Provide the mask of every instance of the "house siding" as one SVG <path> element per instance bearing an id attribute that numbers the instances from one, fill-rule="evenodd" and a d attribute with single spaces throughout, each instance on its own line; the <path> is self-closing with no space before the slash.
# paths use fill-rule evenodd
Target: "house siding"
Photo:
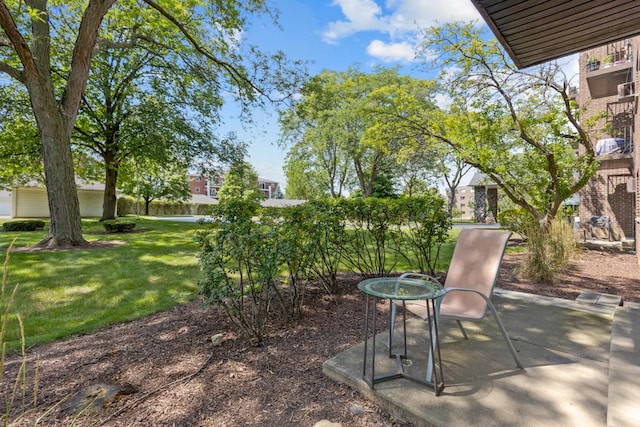
<path id="1" fill-rule="evenodd" d="M 12 204 L 11 216 L 17 218 L 46 218 L 50 217 L 46 189 L 35 187 L 16 187 L 12 193 Z M 93 190 L 84 190 L 80 189 L 78 192 L 80 211 L 82 217 L 99 217 L 102 215 L 103 195 L 103 191 Z"/>

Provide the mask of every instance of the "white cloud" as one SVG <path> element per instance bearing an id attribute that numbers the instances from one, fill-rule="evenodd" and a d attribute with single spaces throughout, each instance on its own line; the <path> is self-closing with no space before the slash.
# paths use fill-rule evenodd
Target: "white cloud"
<path id="1" fill-rule="evenodd" d="M 437 94 L 435 100 L 436 104 L 439 108 L 443 110 L 447 110 L 450 105 L 451 107 L 452 101 L 452 100 L 448 95 L 444 94 Z"/>
<path id="2" fill-rule="evenodd" d="M 386 26 L 381 18 L 382 10 L 374 0 L 334 0 L 332 6 L 339 6 L 346 19 L 338 21 L 331 22 L 327 25 L 327 29 L 323 33 L 323 38 L 326 43 L 334 43 L 339 39 L 361 31 L 377 30 Z"/>
<path id="3" fill-rule="evenodd" d="M 414 46 L 407 42 L 393 43 L 386 43 L 380 40 L 373 40 L 367 48 L 367 54 L 384 62 L 412 62 L 415 58 L 415 51 Z"/>
<path id="4" fill-rule="evenodd" d="M 375 31 L 387 34 L 394 38 L 404 38 L 406 34 L 413 34 L 418 26 L 424 27 L 446 22 L 459 21 L 479 20 L 480 16 L 470 0 L 449 0 L 445 2 L 418 0 L 387 0 L 384 9 L 375 0 L 335 0 L 331 5 L 340 7 L 345 19 L 331 22 L 323 33 L 323 40 L 328 43 L 335 43 L 340 39 L 362 31 Z"/>

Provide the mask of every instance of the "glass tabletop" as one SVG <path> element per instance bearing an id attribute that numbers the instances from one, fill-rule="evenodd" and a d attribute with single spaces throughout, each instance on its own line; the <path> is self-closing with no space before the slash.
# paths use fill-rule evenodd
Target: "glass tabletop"
<path id="1" fill-rule="evenodd" d="M 437 283 L 415 278 L 382 277 L 378 278 L 372 278 L 361 281 L 358 285 L 359 290 L 366 294 L 378 297 L 399 300 L 418 300 L 435 299 L 444 295 L 445 291 Z"/>

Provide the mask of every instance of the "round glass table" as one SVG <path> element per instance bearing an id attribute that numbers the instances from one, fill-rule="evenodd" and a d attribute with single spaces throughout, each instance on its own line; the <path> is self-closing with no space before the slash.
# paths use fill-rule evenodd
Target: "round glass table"
<path id="1" fill-rule="evenodd" d="M 365 334 L 363 372 L 363 380 L 373 389 L 376 383 L 392 380 L 398 378 L 406 378 L 434 388 L 435 395 L 439 395 L 444 387 L 436 311 L 438 306 L 437 300 L 446 294 L 445 290 L 437 283 L 413 277 L 386 277 L 372 278 L 361 281 L 357 287 L 366 295 L 365 312 Z M 429 330 L 429 353 L 426 375 L 424 379 L 410 375 L 405 369 L 401 359 L 408 359 L 407 350 L 407 337 L 405 301 L 425 300 L 428 314 L 427 318 Z M 376 299 L 389 299 L 390 308 L 388 345 L 390 358 L 396 358 L 397 371 L 376 376 L 375 371 L 376 341 Z M 394 327 L 393 320 L 395 316 L 395 305 L 403 306 L 403 352 L 394 354 L 392 348 L 392 342 Z M 372 333 L 371 374 L 367 375 L 368 343 L 370 334 Z M 372 325 L 370 333 L 370 316 Z M 369 303 L 373 298 L 373 305 Z"/>

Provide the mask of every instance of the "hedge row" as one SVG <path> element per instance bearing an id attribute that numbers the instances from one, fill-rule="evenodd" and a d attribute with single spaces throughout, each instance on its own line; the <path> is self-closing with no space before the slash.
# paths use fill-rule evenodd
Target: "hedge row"
<path id="1" fill-rule="evenodd" d="M 154 200 L 150 204 L 149 211 L 149 215 L 205 215 L 211 210 L 212 204 L 180 202 Z M 143 214 L 145 210 L 144 201 L 139 200 L 136 207 L 136 200 L 132 197 L 126 196 L 120 197 L 117 201 L 117 211 L 119 216 Z"/>
<path id="2" fill-rule="evenodd" d="M 33 231 L 40 230 L 44 229 L 45 221 L 41 220 L 17 220 L 5 222 L 2 226 L 3 231 Z"/>

